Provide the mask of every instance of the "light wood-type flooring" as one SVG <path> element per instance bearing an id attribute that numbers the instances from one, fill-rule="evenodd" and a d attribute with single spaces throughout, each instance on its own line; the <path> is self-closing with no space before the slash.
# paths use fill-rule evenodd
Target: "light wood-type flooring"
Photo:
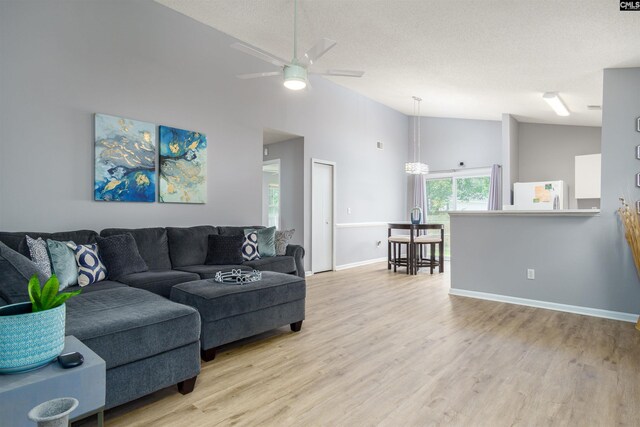
<path id="1" fill-rule="evenodd" d="M 173 387 L 107 412 L 107 426 L 425 426 L 429 425 L 500 426 L 589 426 L 640 425 L 640 333 L 629 323 L 448 295 L 449 275 L 421 273 L 415 277 L 387 271 L 385 262 L 344 271 L 323 273 L 308 278 L 307 315 L 300 333 L 291 333 L 288 326 L 239 343 L 227 345 L 214 361 L 204 364 L 193 393 L 183 396 Z"/>

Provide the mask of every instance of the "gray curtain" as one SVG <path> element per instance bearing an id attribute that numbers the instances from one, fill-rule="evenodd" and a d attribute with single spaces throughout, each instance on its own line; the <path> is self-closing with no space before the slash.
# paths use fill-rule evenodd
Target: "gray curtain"
<path id="1" fill-rule="evenodd" d="M 426 193 L 425 176 L 418 174 L 414 176 L 414 185 L 413 204 L 410 208 L 417 207 L 421 208 L 423 213 L 422 216 L 421 223 L 426 223 L 427 208 Z"/>
<path id="2" fill-rule="evenodd" d="M 488 210 L 502 210 L 502 169 L 500 165 L 495 164 L 491 166 L 490 184 L 488 206 Z"/>

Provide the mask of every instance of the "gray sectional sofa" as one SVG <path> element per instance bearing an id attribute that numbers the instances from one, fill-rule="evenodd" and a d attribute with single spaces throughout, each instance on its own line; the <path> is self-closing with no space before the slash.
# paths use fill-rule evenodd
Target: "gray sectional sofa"
<path id="1" fill-rule="evenodd" d="M 175 227 L 131 229 L 107 228 L 99 234 L 104 237 L 127 233 L 134 236 L 139 252 L 150 270 L 119 277 L 117 281 L 107 280 L 84 287 L 82 293 L 67 302 L 66 334 L 76 336 L 106 361 L 107 375 L 106 408 L 113 407 L 175 384 L 183 394 L 192 391 L 200 368 L 200 357 L 211 359 L 216 350 L 202 347 L 201 314 L 187 300 L 184 304 L 170 300 L 173 287 L 180 284 L 204 282 L 214 276 L 216 272 L 239 266 L 205 265 L 208 246 L 208 236 L 212 234 L 242 234 L 245 228 L 262 228 L 258 227 L 219 227 L 206 225 L 186 228 Z M 225 339 L 215 338 L 216 345 L 269 330 L 290 323 L 293 331 L 299 330 L 304 316 L 305 291 L 303 262 L 304 250 L 301 246 L 288 245 L 286 255 L 244 262 L 243 267 L 298 276 L 294 281 L 281 274 L 282 290 L 291 288 L 291 282 L 297 282 L 296 292 L 271 291 L 278 298 L 285 298 L 286 315 L 279 315 L 279 311 L 255 302 L 256 295 L 264 295 L 264 283 L 257 289 L 245 288 L 246 292 L 237 293 L 237 288 L 221 293 L 234 293 L 233 303 L 242 305 L 245 311 L 243 316 L 236 316 L 237 307 L 228 309 L 228 318 L 224 319 Z M 89 229 L 56 233 L 20 232 L 0 232 L 0 242 L 27 257 L 29 252 L 24 235 L 65 241 L 70 240 L 78 244 L 95 243 L 98 233 Z M 0 306 L 29 300 L 25 283 L 10 283 L 0 280 Z M 223 298 L 211 303 L 207 315 L 227 300 Z M 273 279 L 270 275 L 268 286 L 274 286 Z M 268 318 L 260 310 L 266 311 Z M 208 358 L 205 350 L 210 350 Z"/>

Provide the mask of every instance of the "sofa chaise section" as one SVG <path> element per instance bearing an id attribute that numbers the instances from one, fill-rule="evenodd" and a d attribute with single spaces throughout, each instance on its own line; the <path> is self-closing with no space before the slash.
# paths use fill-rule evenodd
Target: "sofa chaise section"
<path id="1" fill-rule="evenodd" d="M 139 289 L 114 284 L 98 291 L 83 293 L 67 302 L 67 312 L 66 331 L 68 335 L 74 335 L 106 361 L 107 375 L 106 407 L 110 408 L 135 399 L 165 387 L 177 384 L 184 390 L 186 381 L 194 382 L 200 370 L 199 357 L 200 318 L 198 312 L 190 307 L 172 302 L 164 298 Z"/>

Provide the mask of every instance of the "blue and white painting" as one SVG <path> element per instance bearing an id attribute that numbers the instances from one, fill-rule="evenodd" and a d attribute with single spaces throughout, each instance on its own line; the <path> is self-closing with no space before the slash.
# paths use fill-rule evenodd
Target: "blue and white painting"
<path id="1" fill-rule="evenodd" d="M 139 202 L 155 202 L 156 188 L 156 173 L 155 168 L 156 146 L 156 124 L 101 114 L 95 114 L 95 169 L 94 192 L 95 200 L 104 201 Z"/>
<path id="2" fill-rule="evenodd" d="M 206 203 L 207 189 L 206 183 L 207 163 L 207 139 L 203 133 L 163 126 L 159 126 L 160 136 L 159 201 L 169 203 Z"/>

